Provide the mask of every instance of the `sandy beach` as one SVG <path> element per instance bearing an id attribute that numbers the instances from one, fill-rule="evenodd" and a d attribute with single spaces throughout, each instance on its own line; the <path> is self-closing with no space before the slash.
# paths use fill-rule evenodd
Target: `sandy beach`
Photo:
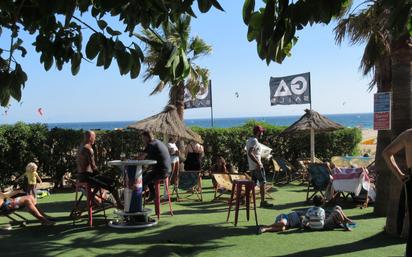
<path id="1" fill-rule="evenodd" d="M 364 144 L 360 143 L 359 146 L 360 150 L 362 155 L 367 153 L 368 154 L 372 156 L 374 156 L 376 151 L 376 145 L 377 131 L 372 129 L 363 129 L 361 130 L 362 134 L 362 142 L 366 140 L 373 139 L 375 139 L 373 143 L 374 144 Z"/>

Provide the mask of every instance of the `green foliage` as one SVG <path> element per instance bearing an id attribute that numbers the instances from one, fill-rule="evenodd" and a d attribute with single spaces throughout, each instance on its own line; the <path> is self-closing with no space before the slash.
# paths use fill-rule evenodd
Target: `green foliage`
<path id="1" fill-rule="evenodd" d="M 209 80 L 209 70 L 199 67 L 194 61 L 201 56 L 211 53 L 211 46 L 207 45 L 200 37 L 190 38 L 190 27 L 191 17 L 188 15 L 181 15 L 173 22 L 163 24 L 162 30 L 144 29 L 141 34 L 135 33 L 135 36 L 142 41 L 148 46 L 146 56 L 144 61 L 147 65 L 147 69 L 144 78 L 146 80 L 157 77 L 160 81 L 151 94 L 159 93 L 164 89 L 165 85 L 169 85 L 172 89 L 170 92 L 170 104 L 176 105 L 176 102 L 182 102 L 184 97 L 184 90 L 178 88 L 183 85 L 193 97 L 203 88 L 208 86 Z M 202 1 L 202 7 L 199 0 L 199 8 L 209 9 L 212 4 L 208 5 L 206 1 Z"/>
<path id="2" fill-rule="evenodd" d="M 23 173 L 28 162 L 38 162 L 40 174 L 52 177 L 58 187 L 65 172 L 76 173 L 76 158 L 77 150 L 83 138 L 84 131 L 77 130 L 54 128 L 49 131 L 45 125 L 18 123 L 12 126 L 8 125 L 0 126 L 0 187 L 9 184 L 11 175 L 17 176 Z M 204 162 L 204 169 L 211 167 L 218 156 L 222 155 L 229 162 L 237 166 L 241 172 L 247 170 L 247 161 L 245 149 L 246 141 L 251 134 L 253 126 L 257 124 L 264 126 L 266 130 L 261 141 L 264 144 L 272 148 L 274 157 L 283 157 L 291 161 L 301 157 L 306 157 L 310 156 L 309 141 L 309 135 L 297 135 L 286 139 L 278 136 L 284 128 L 254 121 L 250 121 L 242 127 L 228 128 L 202 128 L 196 127 L 192 129 L 200 134 L 204 140 L 205 155 Z M 144 146 L 140 136 L 135 130 L 116 130 L 114 131 L 97 131 L 96 142 L 94 146 L 96 163 L 101 172 L 108 171 L 107 161 L 120 158 L 122 152 L 129 157 L 143 150 Z M 331 133 L 316 134 L 316 156 L 324 160 L 328 160 L 335 155 L 355 154 L 357 145 L 361 139 L 360 129 L 351 129 L 347 128 Z"/>
<path id="3" fill-rule="evenodd" d="M 297 41 L 296 31 L 301 29 L 308 24 L 321 23 L 328 24 L 333 17 L 340 16 L 343 12 L 347 10 L 351 1 L 349 0 L 326 0 L 297 1 L 273 0 L 262 1 L 265 7 L 255 10 L 255 0 L 245 0 L 243 8 L 243 20 L 248 27 L 247 38 L 250 41 L 256 40 L 257 46 L 257 51 L 260 58 L 269 64 L 272 60 L 281 64 L 285 57 L 290 56 L 292 47 Z"/>
<path id="4" fill-rule="evenodd" d="M 292 137 L 285 138 L 277 136 L 283 131 L 284 127 L 280 127 L 260 122 L 250 121 L 243 126 L 235 128 L 220 128 L 208 129 L 195 127 L 193 130 L 200 134 L 204 141 L 205 154 L 204 163 L 204 167 L 209 168 L 220 154 L 229 162 L 237 166 L 241 172 L 248 170 L 245 147 L 246 141 L 252 134 L 252 129 L 254 125 L 262 125 L 266 130 L 260 142 L 273 149 L 272 153 L 274 157 L 281 157 L 293 162 L 298 158 L 310 158 L 310 138 L 309 134 L 298 134 Z M 333 156 L 338 155 L 353 155 L 357 154 L 357 146 L 361 140 L 361 133 L 359 129 L 346 128 L 333 132 L 316 134 L 315 139 L 315 144 L 316 156 L 321 159 L 327 161 Z M 270 164 L 266 162 L 267 170 L 271 169 Z"/>
<path id="5" fill-rule="evenodd" d="M 194 0 L 185 1 L 175 0 L 168 1 L 158 0 L 120 1 L 98 0 L 94 1 L 84 0 L 49 1 L 39 0 L 23 1 L 3 0 L 0 3 L 0 37 L 3 31 L 10 31 L 11 42 L 8 49 L 0 48 L 0 105 L 6 107 L 11 97 L 19 101 L 21 97 L 21 91 L 28 77 L 15 57 L 16 50 L 20 53 L 22 58 L 26 57 L 27 51 L 22 40 L 28 36 L 22 36 L 23 32 L 36 37 L 32 42 L 25 42 L 35 46 L 35 51 L 40 54 L 40 62 L 47 71 L 54 65 L 61 71 L 65 64 L 70 63 L 72 75 L 76 75 L 79 71 L 82 59 L 86 57 L 92 60 L 97 57 L 96 65 L 107 69 L 115 58 L 119 67 L 120 75 L 130 74 L 131 78 L 137 78 L 144 55 L 135 55 L 142 51 L 137 44 L 127 47 L 119 43 L 119 35 L 126 34 L 130 38 L 137 25 L 146 28 L 157 28 L 164 22 L 175 22 L 181 14 L 195 16 L 192 7 Z M 197 0 L 200 11 L 205 13 L 213 6 L 220 10 L 224 10 L 216 0 Z M 110 27 L 104 18 L 109 16 L 117 17 L 122 28 L 123 33 Z M 91 15 L 95 20 L 95 24 L 88 24 L 81 19 L 84 15 Z M 90 29 L 93 33 L 88 40 L 83 37 L 83 28 Z M 84 42 L 87 42 L 85 54 L 83 48 Z"/>

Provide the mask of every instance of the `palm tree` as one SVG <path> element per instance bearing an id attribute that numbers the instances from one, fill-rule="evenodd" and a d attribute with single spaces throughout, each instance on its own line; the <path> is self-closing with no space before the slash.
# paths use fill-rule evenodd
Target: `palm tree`
<path id="1" fill-rule="evenodd" d="M 170 86 L 169 97 L 169 103 L 176 106 L 180 117 L 183 121 L 184 109 L 183 104 L 185 89 L 193 96 L 200 91 L 203 87 L 207 87 L 209 83 L 209 71 L 195 64 L 195 60 L 200 57 L 211 53 L 211 46 L 207 45 L 202 39 L 198 37 L 190 38 L 190 24 L 191 18 L 187 15 L 182 15 L 173 22 L 164 23 L 161 30 L 146 29 L 142 31 L 142 35 L 136 34 L 134 35 L 147 44 L 147 51 L 144 62 L 148 66 L 144 76 L 144 82 L 158 76 L 159 82 L 152 92 L 151 95 L 161 92 L 166 86 Z"/>
<path id="2" fill-rule="evenodd" d="M 390 33 L 388 29 L 390 13 L 388 9 L 377 2 L 354 14 L 350 14 L 347 18 L 340 19 L 338 24 L 334 30 L 336 34 L 335 38 L 337 43 L 341 44 L 345 37 L 349 38 L 351 44 L 366 44 L 360 67 L 364 76 L 372 74 L 372 80 L 370 84 L 370 91 L 375 85 L 377 88 L 377 92 L 387 92 L 391 91 L 391 69 L 390 46 Z M 375 158 L 376 168 L 379 177 L 377 183 L 377 199 L 374 206 L 374 212 L 379 215 L 386 216 L 388 208 L 390 189 L 388 181 L 395 179 L 391 172 L 387 167 L 381 155 L 383 150 L 391 141 L 391 136 L 390 131 L 380 130 L 378 133 L 378 141 Z"/>

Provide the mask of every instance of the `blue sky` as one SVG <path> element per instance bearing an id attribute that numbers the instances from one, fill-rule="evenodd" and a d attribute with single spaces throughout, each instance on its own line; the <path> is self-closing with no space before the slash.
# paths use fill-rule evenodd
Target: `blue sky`
<path id="1" fill-rule="evenodd" d="M 242 19 L 242 1 L 220 0 L 225 12 L 212 10 L 205 14 L 199 14 L 197 19 L 192 19 L 192 36 L 198 35 L 213 47 L 213 53 L 196 61 L 199 65 L 209 68 L 213 86 L 214 117 L 276 116 L 291 115 L 300 115 L 308 105 L 270 106 L 269 91 L 269 80 L 271 76 L 277 77 L 307 72 L 311 73 L 312 108 L 323 114 L 354 113 L 373 112 L 373 92 L 368 92 L 368 85 L 370 78 L 362 76 L 358 69 L 364 46 L 352 46 L 346 41 L 340 47 L 335 44 L 333 30 L 334 24 L 308 27 L 298 33 L 299 41 L 292 51 L 292 56 L 285 60 L 283 64 L 272 63 L 268 66 L 257 55 L 255 42 L 248 42 L 246 38 L 247 28 Z M 30 39 L 26 36 L 25 45 L 29 50 L 29 54 L 21 63 L 29 76 L 23 95 L 21 103 L 12 101 L 6 116 L 4 107 L 0 109 L 0 124 L 19 121 L 30 122 L 66 122 L 138 120 L 161 111 L 168 101 L 168 90 L 154 96 L 149 96 L 157 80 L 143 82 L 141 76 L 133 81 L 129 76 L 120 76 L 116 62 L 107 70 L 83 61 L 78 76 L 71 76 L 69 65 L 60 72 L 54 67 L 47 73 L 39 61 L 39 56 L 30 45 Z M 210 108 L 189 109 L 185 113 L 185 119 L 210 117 Z M 38 107 L 43 109 L 43 117 L 37 113 Z M 1 45 L 8 39 L 3 35 Z"/>

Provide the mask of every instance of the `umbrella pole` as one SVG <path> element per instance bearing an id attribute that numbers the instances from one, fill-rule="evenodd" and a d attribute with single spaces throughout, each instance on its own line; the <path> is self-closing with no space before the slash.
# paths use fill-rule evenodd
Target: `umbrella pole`
<path id="1" fill-rule="evenodd" d="M 311 162 L 314 163 L 315 161 L 315 133 L 313 128 L 311 128 L 310 133 L 310 150 Z"/>

